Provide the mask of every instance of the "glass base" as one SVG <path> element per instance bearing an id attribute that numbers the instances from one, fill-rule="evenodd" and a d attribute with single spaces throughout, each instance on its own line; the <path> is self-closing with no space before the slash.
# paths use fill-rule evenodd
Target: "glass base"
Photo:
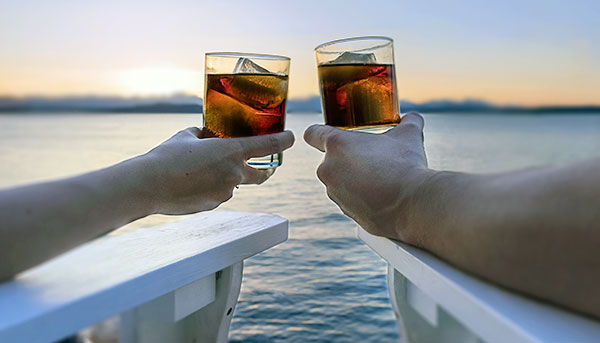
<path id="1" fill-rule="evenodd" d="M 282 159 L 283 153 L 278 153 L 276 154 L 270 155 L 262 157 L 252 158 L 247 161 L 247 164 L 252 167 L 259 169 L 270 169 L 278 167 L 282 164 Z"/>
<path id="2" fill-rule="evenodd" d="M 382 134 L 395 127 L 398 124 L 396 124 L 392 125 L 371 126 L 354 127 L 352 128 L 346 128 L 346 130 L 353 131 L 357 131 L 376 134 Z"/>

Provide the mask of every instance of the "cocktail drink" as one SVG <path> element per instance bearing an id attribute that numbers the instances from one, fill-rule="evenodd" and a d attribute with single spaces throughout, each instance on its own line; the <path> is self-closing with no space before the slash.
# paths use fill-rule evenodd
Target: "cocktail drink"
<path id="1" fill-rule="evenodd" d="M 383 133 L 400 122 L 400 112 L 396 87 L 392 39 L 384 37 L 358 37 L 329 42 L 319 45 L 315 50 L 317 60 L 320 89 L 325 123 L 343 129 L 357 130 L 375 133 Z"/>
<path id="2" fill-rule="evenodd" d="M 280 56 L 232 53 L 207 53 L 206 57 L 204 111 L 204 127 L 212 135 L 223 138 L 243 137 L 283 132 L 285 123 L 285 111 L 288 86 L 289 58 Z M 248 160 L 248 164 L 257 168 L 274 168 L 282 164 L 282 153 Z"/>

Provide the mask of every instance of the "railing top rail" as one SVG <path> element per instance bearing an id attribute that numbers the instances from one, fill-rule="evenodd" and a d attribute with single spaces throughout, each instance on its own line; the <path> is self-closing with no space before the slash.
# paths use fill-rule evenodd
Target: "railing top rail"
<path id="1" fill-rule="evenodd" d="M 412 246 L 381 237 L 374 236 L 358 227 L 358 237 L 383 258 L 395 269 L 445 310 L 482 339 L 489 342 L 506 342 L 510 341 L 529 342 L 597 342 L 600 338 L 600 322 L 584 316 L 521 295 L 476 278 L 453 267 L 425 251 Z"/>
<path id="2" fill-rule="evenodd" d="M 0 284 L 0 342 L 7 342 L 29 331 L 35 331 L 39 341 L 58 339 L 77 330 L 172 291 L 193 281 L 220 270 L 287 240 L 288 224 L 286 219 L 277 216 L 221 211 L 198 214 L 179 221 L 160 226 L 120 234 L 101 237 L 41 265 L 21 274 L 14 280 Z"/>

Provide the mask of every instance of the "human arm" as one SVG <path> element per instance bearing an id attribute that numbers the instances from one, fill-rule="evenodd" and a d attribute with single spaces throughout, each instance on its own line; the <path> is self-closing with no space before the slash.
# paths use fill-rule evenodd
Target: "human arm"
<path id="1" fill-rule="evenodd" d="M 600 279 L 600 170 L 600 158 L 567 166 L 547 167 L 490 175 L 481 175 L 436 171 L 428 169 L 422 141 L 422 117 L 409 113 L 396 128 L 382 135 L 343 131 L 324 126 L 313 126 L 304 133 L 308 143 L 327 153 L 316 174 L 327 185 L 327 192 L 343 211 L 370 233 L 399 240 L 424 248 L 455 265 L 479 276 L 516 290 L 583 312 L 600 317 L 600 300 L 597 289 Z"/>
<path id="2" fill-rule="evenodd" d="M 42 262 L 90 239 L 150 214 L 184 214 L 213 209 L 231 197 L 234 187 L 241 183 L 260 184 L 270 176 L 271 171 L 254 169 L 244 163 L 248 158 L 262 156 L 285 150 L 294 143 L 291 131 L 272 135 L 229 139 L 202 138 L 202 132 L 197 128 L 189 128 L 178 133 L 146 154 L 125 161 L 110 167 L 78 176 L 55 181 L 13 188 L 0 191 L 0 281 L 9 278 L 21 271 Z"/>

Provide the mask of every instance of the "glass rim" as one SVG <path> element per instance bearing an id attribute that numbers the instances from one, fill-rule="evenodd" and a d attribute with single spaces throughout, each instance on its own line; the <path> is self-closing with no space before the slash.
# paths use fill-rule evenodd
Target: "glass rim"
<path id="1" fill-rule="evenodd" d="M 268 54 L 251 53 L 237 52 L 208 52 L 204 54 L 207 58 L 208 56 L 215 57 L 239 57 L 237 58 L 246 57 L 266 60 L 283 61 L 291 61 L 290 57 L 278 55 Z"/>
<path id="2" fill-rule="evenodd" d="M 371 50 L 384 47 L 389 44 L 393 43 L 393 39 L 389 37 L 383 36 L 358 36 L 356 37 L 344 38 L 331 41 L 323 43 L 314 48 L 314 51 L 321 54 L 337 54 L 344 51 L 362 51 Z M 380 40 L 385 41 L 385 43 L 377 45 L 372 46 L 367 48 L 355 49 L 343 49 L 332 51 L 322 51 L 323 48 L 327 47 L 341 43 L 356 41 L 361 41 L 363 40 Z"/>

